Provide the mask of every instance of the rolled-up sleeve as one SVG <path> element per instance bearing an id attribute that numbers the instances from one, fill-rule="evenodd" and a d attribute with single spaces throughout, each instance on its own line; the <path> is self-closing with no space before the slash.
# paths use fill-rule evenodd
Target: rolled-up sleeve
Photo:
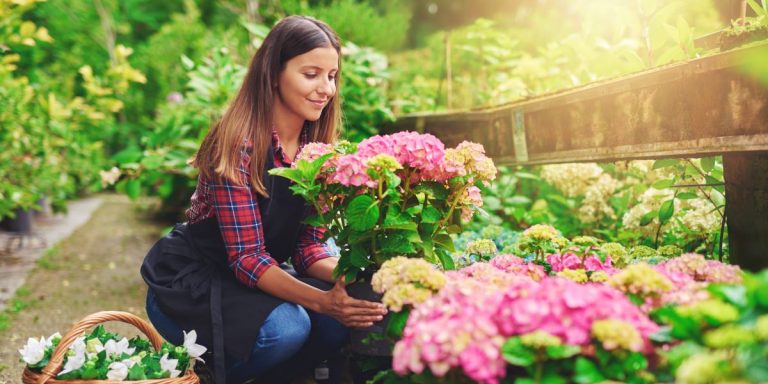
<path id="1" fill-rule="evenodd" d="M 296 251 L 292 258 L 292 263 L 295 270 L 300 274 L 305 275 L 308 268 L 317 261 L 327 258 L 335 256 L 328 245 L 324 241 L 325 228 L 315 227 L 307 225 L 305 230 L 300 237 L 297 246 Z"/>

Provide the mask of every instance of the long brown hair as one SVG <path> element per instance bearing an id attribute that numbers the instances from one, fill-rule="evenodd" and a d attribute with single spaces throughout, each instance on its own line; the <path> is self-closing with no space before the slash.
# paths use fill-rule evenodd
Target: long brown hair
<path id="1" fill-rule="evenodd" d="M 297 56 L 321 47 L 333 47 L 341 57 L 341 49 L 338 35 L 324 22 L 306 16 L 290 16 L 283 19 L 273 27 L 252 59 L 242 85 L 221 119 L 213 124 L 191 164 L 199 169 L 202 175 L 209 179 L 220 180 L 224 178 L 241 185 L 245 183 L 240 172 L 241 150 L 245 141 L 250 138 L 253 145 L 250 168 L 252 186 L 261 196 L 269 197 L 262 178 L 265 171 L 268 148 L 271 144 L 273 123 L 272 112 L 279 75 L 285 67 L 286 62 Z M 325 108 L 317 121 L 307 121 L 310 141 L 331 143 L 335 140 L 341 119 L 340 99 L 337 92 Z M 340 75 L 336 75 L 334 80 L 338 91 Z M 341 59 L 339 59 L 339 72 L 341 72 Z"/>

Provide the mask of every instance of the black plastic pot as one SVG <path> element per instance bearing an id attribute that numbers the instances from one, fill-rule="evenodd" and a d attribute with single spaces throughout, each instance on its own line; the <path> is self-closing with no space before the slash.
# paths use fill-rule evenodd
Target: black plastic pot
<path id="1" fill-rule="evenodd" d="M 18 207 L 15 211 L 15 217 L 11 218 L 11 217 L 4 218 L 0 223 L 0 227 L 4 230 L 21 234 L 30 234 L 32 230 L 32 214 L 31 210 L 26 210 Z"/>
<path id="2" fill-rule="evenodd" d="M 362 329 L 358 328 L 354 328 L 350 330 L 350 342 L 349 347 L 350 351 L 361 355 L 370 356 L 392 356 L 392 350 L 393 346 L 392 342 L 385 338 L 385 330 L 390 318 L 389 312 L 383 319 L 375 323 L 370 327 Z M 346 288 L 348 293 L 351 297 L 364 300 L 380 302 L 382 295 L 373 291 L 370 282 L 365 281 L 350 283 Z"/>

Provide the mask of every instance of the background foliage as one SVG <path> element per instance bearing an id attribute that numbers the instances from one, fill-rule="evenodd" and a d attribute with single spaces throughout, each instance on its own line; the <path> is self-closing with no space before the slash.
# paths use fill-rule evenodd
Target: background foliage
<path id="1" fill-rule="evenodd" d="M 176 218 L 183 210 L 194 187 L 196 172 L 186 164 L 210 125 L 220 115 L 240 83 L 245 66 L 274 22 L 289 14 L 307 14 L 325 20 L 338 31 L 345 43 L 341 95 L 344 101 L 345 137 L 355 142 L 371 136 L 399 114 L 496 105 L 707 54 L 693 45 L 694 38 L 730 25 L 729 9 L 715 0 L 624 0 L 616 2 L 551 0 L 494 1 L 444 0 L 167 0 L 72 0 L 66 1 L 0 0 L 0 142 L 5 150 L 0 155 L 0 217 L 10 216 L 16 208 L 33 208 L 40 197 L 47 196 L 59 206 L 68 198 L 116 183 L 116 189 L 133 197 L 146 194 L 162 197 L 165 215 Z M 722 164 L 718 158 L 665 163 L 597 164 L 504 169 L 500 180 L 485 191 L 487 215 L 472 225 L 475 229 L 492 222 L 514 231 L 537 223 L 552 223 L 565 234 L 597 234 L 606 239 L 653 246 L 671 243 L 687 250 L 719 249 L 722 219 Z M 748 26 L 732 26 L 733 34 L 764 28 L 767 19 L 755 1 Z M 764 57 L 751 58 L 745 69 L 764 79 Z M 688 184 L 708 184 L 703 187 L 679 187 Z"/>

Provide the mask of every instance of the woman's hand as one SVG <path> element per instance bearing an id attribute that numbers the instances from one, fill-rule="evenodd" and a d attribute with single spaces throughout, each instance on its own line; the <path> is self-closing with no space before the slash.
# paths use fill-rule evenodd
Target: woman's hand
<path id="1" fill-rule="evenodd" d="M 383 304 L 369 301 L 356 299 L 349 296 L 346 291 L 343 277 L 337 280 L 333 288 L 325 293 L 325 297 L 324 304 L 320 311 L 336 319 L 347 327 L 362 328 L 366 328 L 372 326 L 374 322 L 381 320 L 387 311 Z"/>

